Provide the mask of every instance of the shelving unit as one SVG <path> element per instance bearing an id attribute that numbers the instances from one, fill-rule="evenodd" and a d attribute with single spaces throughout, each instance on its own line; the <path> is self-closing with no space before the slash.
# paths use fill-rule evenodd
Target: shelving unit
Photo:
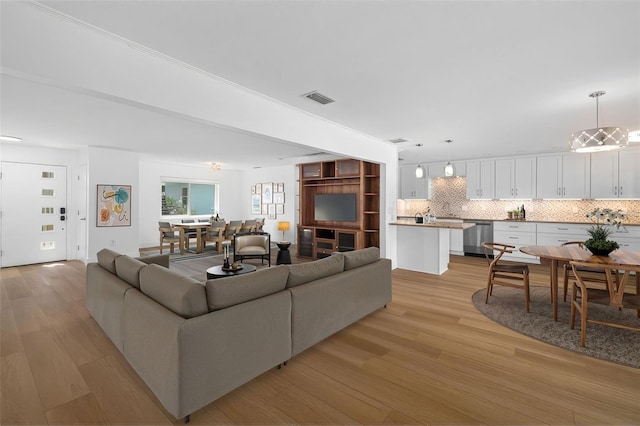
<path id="1" fill-rule="evenodd" d="M 336 251 L 347 251 L 380 245 L 380 165 L 373 163 L 351 159 L 342 159 L 333 161 L 299 164 L 300 175 L 299 184 L 300 202 L 298 236 L 298 255 L 316 258 L 323 258 Z M 316 221 L 314 217 L 314 203 L 316 194 L 346 194 L 357 193 L 356 221 Z"/>

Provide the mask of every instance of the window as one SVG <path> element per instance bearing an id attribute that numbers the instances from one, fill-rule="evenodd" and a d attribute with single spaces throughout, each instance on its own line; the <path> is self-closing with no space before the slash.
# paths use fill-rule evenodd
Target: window
<path id="1" fill-rule="evenodd" d="M 194 182 L 162 181 L 162 216 L 172 216 L 179 215 L 183 216 L 198 215 L 211 215 L 218 211 L 218 183 Z"/>

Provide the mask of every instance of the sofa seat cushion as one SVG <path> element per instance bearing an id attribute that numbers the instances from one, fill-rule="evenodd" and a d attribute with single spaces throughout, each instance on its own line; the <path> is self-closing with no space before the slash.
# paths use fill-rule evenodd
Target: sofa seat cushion
<path id="1" fill-rule="evenodd" d="M 184 318 L 191 318 L 208 313 L 206 293 L 204 284 L 192 278 L 177 273 L 158 265 L 154 264 L 145 267 L 140 272 L 140 288 L 143 293 L 176 314 Z"/>
<path id="2" fill-rule="evenodd" d="M 289 272 L 288 268 L 284 265 L 261 270 L 251 273 L 230 277 L 214 279 L 206 281 L 206 290 L 208 306 L 211 311 L 219 310 L 228 307 L 256 299 L 281 291 L 285 289 Z"/>
<path id="3" fill-rule="evenodd" d="M 342 272 L 344 269 L 344 256 L 332 255 L 323 259 L 307 263 L 289 265 L 289 274 L 287 282 L 287 288 L 297 286 L 312 281 Z"/>
<path id="4" fill-rule="evenodd" d="M 140 272 L 147 264 L 138 260 L 128 257 L 130 256 L 122 255 L 115 258 L 115 264 L 116 274 L 118 277 L 134 287 L 140 290 L 140 281 L 139 276 Z"/>
<path id="5" fill-rule="evenodd" d="M 346 271 L 360 267 L 378 261 L 380 257 L 380 251 L 378 247 L 371 247 L 363 249 L 347 252 L 343 252 L 339 253 L 344 257 L 344 270 Z"/>
<path id="6" fill-rule="evenodd" d="M 97 253 L 97 263 L 102 267 L 111 273 L 116 274 L 115 259 L 121 255 L 121 254 L 110 249 L 104 248 Z"/>

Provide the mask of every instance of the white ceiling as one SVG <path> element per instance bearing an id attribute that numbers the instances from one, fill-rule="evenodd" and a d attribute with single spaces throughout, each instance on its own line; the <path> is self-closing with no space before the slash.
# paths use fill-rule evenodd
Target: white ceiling
<path id="1" fill-rule="evenodd" d="M 47 7 L 272 98 L 383 141 L 402 137 L 411 141 L 398 146 L 404 163 L 446 161 L 450 155 L 444 139 L 453 139 L 451 159 L 561 151 L 567 151 L 569 135 L 575 130 L 595 127 L 595 103 L 587 94 L 600 89 L 608 93 L 600 99 L 600 124 L 640 130 L 640 1 L 252 1 L 71 1 L 40 1 Z M 227 128 L 187 116 L 169 115 L 153 108 L 129 104 L 66 89 L 55 82 L 42 82 L 4 71 L 13 67 L 2 59 L 2 132 L 20 135 L 29 143 L 62 147 L 69 143 L 113 146 L 146 153 L 170 152 L 177 141 L 201 153 L 194 160 L 216 152 L 221 161 L 239 168 L 283 164 L 283 157 L 295 162 L 318 150 Z M 337 102 L 326 105 L 316 104 L 300 95 L 316 89 Z M 210 140 L 234 141 L 237 150 L 222 152 Z M 39 31 L 38 26 L 24 22 L 26 31 Z M 11 13 L 2 1 L 2 14 Z M 2 37 L 2 47 L 13 42 Z"/>

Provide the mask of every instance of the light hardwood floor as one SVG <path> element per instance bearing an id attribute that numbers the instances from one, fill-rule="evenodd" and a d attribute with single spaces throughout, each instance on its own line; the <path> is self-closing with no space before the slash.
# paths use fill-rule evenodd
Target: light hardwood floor
<path id="1" fill-rule="evenodd" d="M 593 359 L 527 338 L 494 323 L 475 310 L 470 296 L 485 285 L 486 264 L 482 259 L 453 257 L 449 272 L 439 276 L 397 270 L 393 271 L 393 301 L 387 306 L 293 358 L 284 369 L 273 369 L 191 415 L 191 424 L 596 424 L 640 424 L 640 370 Z M 79 261 L 1 269 L 1 331 L 0 352 L 1 393 L 0 424 L 160 424 L 181 423 L 166 412 L 85 310 L 85 266 Z M 189 274 L 207 267 L 206 258 L 195 261 L 173 263 L 171 267 Z M 541 285 L 548 281 L 548 268 L 535 265 L 532 269 L 532 284 Z"/>

